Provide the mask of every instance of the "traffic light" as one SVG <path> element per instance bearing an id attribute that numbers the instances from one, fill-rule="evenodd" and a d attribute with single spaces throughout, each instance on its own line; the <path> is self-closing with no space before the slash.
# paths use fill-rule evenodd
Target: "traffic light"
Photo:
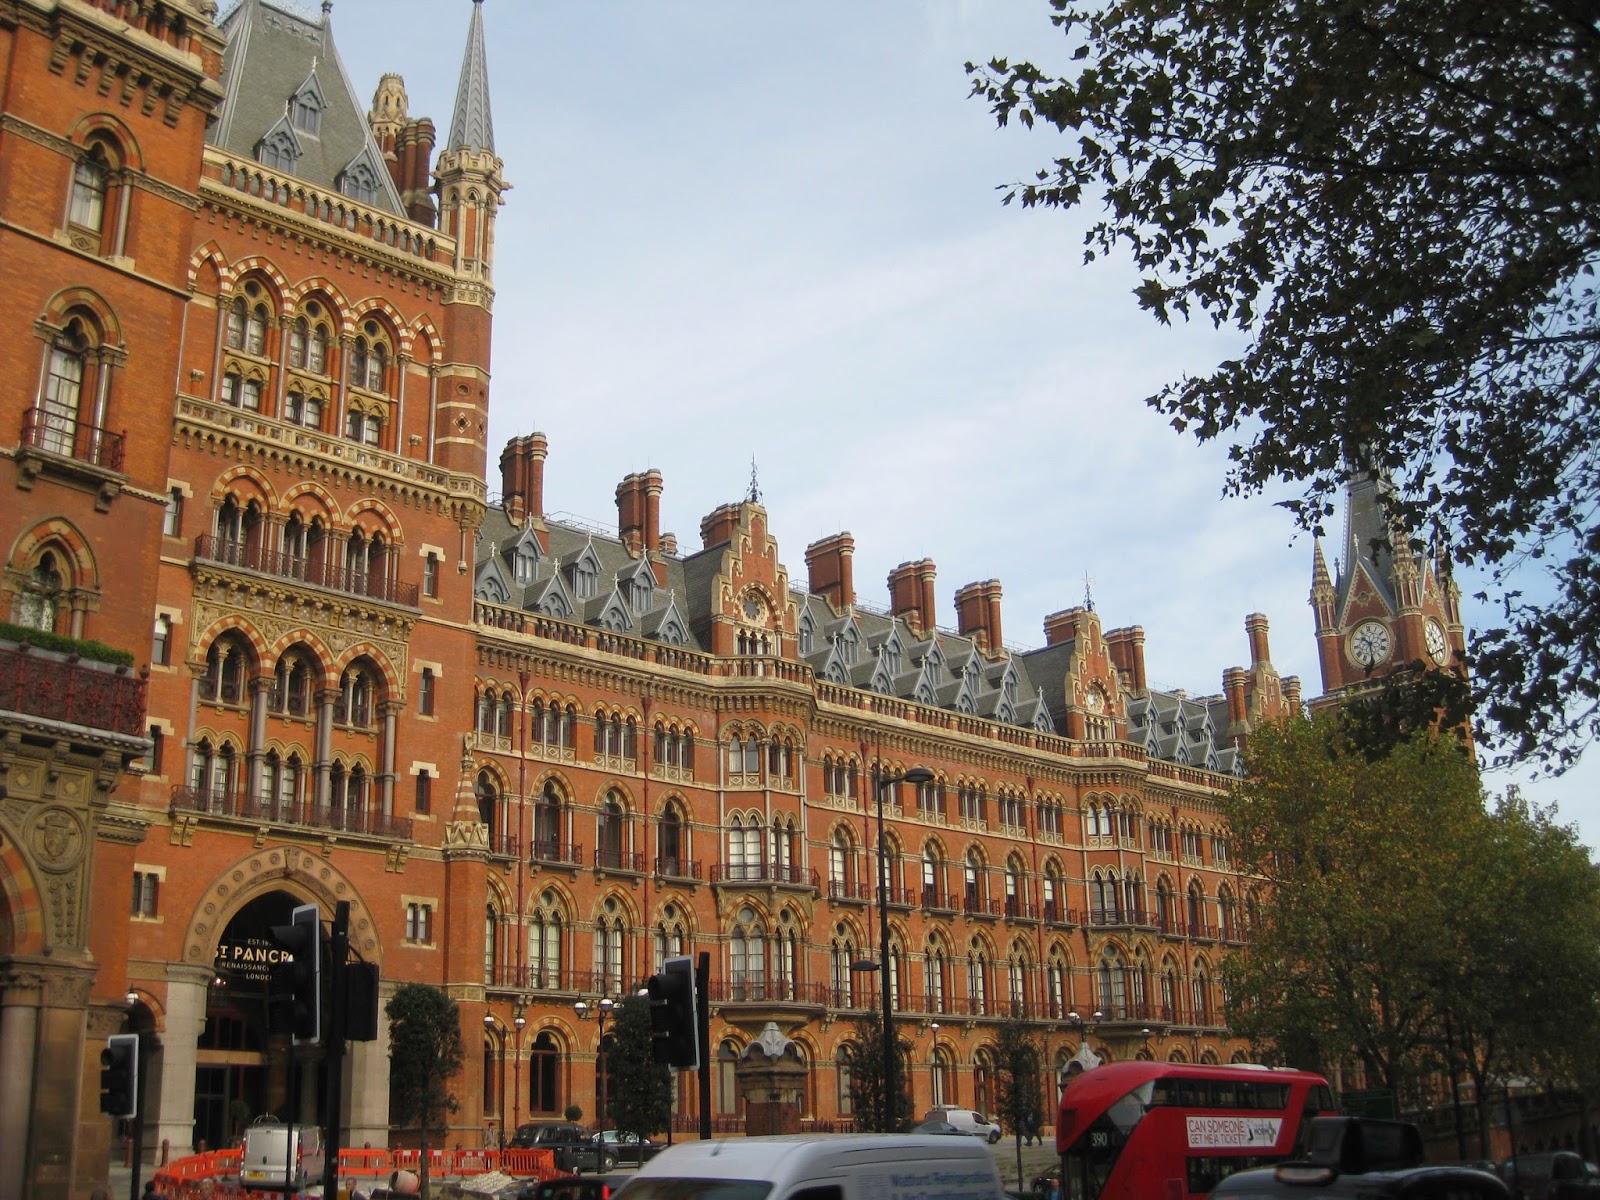
<path id="1" fill-rule="evenodd" d="M 323 936 L 318 905 L 310 904 L 296 907 L 292 912 L 290 924 L 271 926 L 271 936 L 279 947 L 288 952 L 288 957 L 273 969 L 270 984 L 270 1000 L 273 1010 L 273 1028 L 279 1032 L 289 1032 L 296 1044 L 320 1041 L 322 1003 L 321 972 Z"/>
<path id="2" fill-rule="evenodd" d="M 137 1108 L 138 1061 L 139 1037 L 136 1033 L 110 1036 L 107 1049 L 101 1052 L 100 1111 L 115 1117 L 133 1117 Z"/>
<path id="3" fill-rule="evenodd" d="M 344 1035 L 349 1041 L 375 1041 L 378 1035 L 379 989 L 380 977 L 378 965 L 364 962 L 349 963 L 345 969 L 345 993 L 346 997 Z"/>
<path id="4" fill-rule="evenodd" d="M 694 963 L 686 956 L 665 960 L 662 972 L 651 977 L 647 983 L 651 1007 L 653 1060 L 679 1068 L 696 1069 L 700 1064 Z"/>

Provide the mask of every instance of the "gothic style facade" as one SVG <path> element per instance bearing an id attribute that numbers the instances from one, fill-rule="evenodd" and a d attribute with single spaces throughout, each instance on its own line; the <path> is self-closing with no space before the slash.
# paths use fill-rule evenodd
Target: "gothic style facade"
<path id="1" fill-rule="evenodd" d="M 351 945 L 385 980 L 438 984 L 459 1001 L 469 1054 L 450 1140 L 474 1145 L 522 1119 L 596 1107 L 600 1027 L 577 1010 L 635 990 L 667 955 L 710 953 L 716 1123 L 740 1128 L 731 1064 L 770 1021 L 795 1039 L 808 1066 L 805 1118 L 818 1128 L 848 1123 L 853 1017 L 878 1002 L 878 978 L 850 967 L 877 956 L 878 813 L 884 814 L 892 1002 L 914 1051 L 915 1103 L 990 1104 L 997 1025 L 1014 1015 L 1035 1023 L 1055 1067 L 1097 1056 L 1225 1060 L 1247 1053 L 1223 1029 L 1217 963 L 1247 935 L 1251 885 L 1233 869 L 1217 808 L 1251 726 L 1298 708 L 1298 684 L 1273 670 L 1264 616 L 1244 619 L 1250 664 L 1223 672 L 1221 694 L 1198 698 L 1147 686 L 1142 628 L 1105 629 L 1088 603 L 1047 617 L 1041 649 L 1014 651 L 1002 637 L 1000 583 L 980 580 L 955 591 L 953 629 L 939 624 L 931 559 L 896 567 L 884 610 L 857 601 L 849 533 L 807 546 L 805 579 L 791 577 L 765 510 L 753 496 L 706 515 L 693 551 L 661 531 L 661 473 L 623 479 L 615 530 L 584 529 L 545 514 L 542 434 L 505 446 L 491 502 L 486 445 L 495 219 L 506 185 L 493 147 L 482 4 L 472 4 L 449 134 L 410 114 L 400 78 L 377 80 L 369 107 L 350 89 L 325 2 L 319 19 L 263 0 L 238 0 L 219 16 L 210 0 L 11 0 L 0 5 L 6 102 L 0 121 L 0 339 L 11 367 L 0 382 L 0 547 L 0 1054 L 0 1146 L 0 1196 L 85 1197 L 128 1131 L 97 1112 L 98 1052 L 110 1032 L 147 1033 L 141 1151 L 145 1161 L 231 1140 L 254 1114 L 317 1111 L 319 1055 L 305 1052 L 292 1097 L 289 1045 L 263 1019 L 268 930 L 300 903 L 351 904 Z M 357 1045 L 344 1070 L 346 1145 L 391 1141 L 386 1040 Z M 1396 634 L 1426 648 L 1433 618 L 1459 637 L 1459 621 L 1395 593 Z M 1351 584 L 1339 620 L 1364 618 L 1367 590 Z M 933 773 L 927 784 L 881 783 L 915 767 Z"/>

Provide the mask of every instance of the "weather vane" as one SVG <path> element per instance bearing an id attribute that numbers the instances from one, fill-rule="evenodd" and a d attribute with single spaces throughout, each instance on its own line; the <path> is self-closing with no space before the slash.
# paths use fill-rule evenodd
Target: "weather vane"
<path id="1" fill-rule="evenodd" d="M 746 501 L 752 503 L 759 503 L 761 499 L 761 494 L 758 482 L 757 464 L 753 455 L 751 461 L 751 475 Z"/>

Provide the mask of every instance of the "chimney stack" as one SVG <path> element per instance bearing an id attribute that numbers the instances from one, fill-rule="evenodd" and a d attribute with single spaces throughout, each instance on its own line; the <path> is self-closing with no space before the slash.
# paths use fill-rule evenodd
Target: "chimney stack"
<path id="1" fill-rule="evenodd" d="M 902 563 L 889 573 L 888 582 L 892 615 L 905 618 L 919 635 L 926 636 L 934 627 L 932 600 L 935 574 L 935 565 L 931 559 Z"/>
<path id="2" fill-rule="evenodd" d="M 837 612 L 854 605 L 856 600 L 853 584 L 853 561 L 854 541 L 850 532 L 840 532 L 812 543 L 806 550 L 810 592 L 826 598 Z"/>
<path id="3" fill-rule="evenodd" d="M 701 535 L 704 548 L 730 542 L 737 527 L 742 505 L 736 502 L 722 505 L 701 520 Z"/>
<path id="4" fill-rule="evenodd" d="M 1298 676 L 1288 676 L 1281 680 L 1282 692 L 1289 716 L 1300 716 L 1302 703 L 1301 681 Z"/>
<path id="5" fill-rule="evenodd" d="M 652 468 L 642 473 L 629 474 L 617 487 L 616 496 L 620 539 L 631 554 L 637 557 L 645 553 L 659 551 L 661 543 L 659 528 L 659 505 L 663 479 L 659 470 Z"/>
<path id="6" fill-rule="evenodd" d="M 1223 683 L 1227 704 L 1229 725 L 1227 731 L 1231 736 L 1244 733 L 1247 718 L 1246 695 L 1248 672 L 1241 667 L 1232 667 L 1224 671 Z"/>
<path id="7" fill-rule="evenodd" d="M 1259 612 L 1247 615 L 1245 623 L 1250 646 L 1251 666 L 1254 667 L 1271 662 L 1268 644 L 1268 618 Z"/>
<path id="8" fill-rule="evenodd" d="M 513 520 L 520 522 L 527 516 L 542 519 L 543 468 L 548 446 L 545 434 L 535 432 L 524 437 L 512 439 L 503 450 L 500 459 L 503 504 Z"/>
<path id="9" fill-rule="evenodd" d="M 991 579 L 966 585 L 957 592 L 955 597 L 959 632 L 973 637 L 990 657 L 998 657 L 1003 651 L 1000 604 L 1001 586 L 999 581 Z"/>
<path id="10" fill-rule="evenodd" d="M 1144 632 L 1141 626 L 1132 626 L 1106 632 L 1105 639 L 1112 662 L 1119 672 L 1126 676 L 1128 688 L 1135 691 L 1143 691 L 1147 688 L 1144 652 Z"/>

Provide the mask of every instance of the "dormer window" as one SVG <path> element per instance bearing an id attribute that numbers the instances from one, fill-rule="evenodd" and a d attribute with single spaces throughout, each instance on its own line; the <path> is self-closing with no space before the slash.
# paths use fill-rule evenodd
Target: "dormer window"
<path id="1" fill-rule="evenodd" d="M 572 583 L 575 596 L 580 600 L 592 598 L 598 593 L 598 573 L 593 563 L 586 558 L 574 564 L 572 571 Z"/>
<path id="2" fill-rule="evenodd" d="M 287 129 L 280 129 L 260 141 L 257 150 L 257 158 L 266 168 L 290 172 L 294 170 L 299 154 L 293 137 Z"/>
<path id="3" fill-rule="evenodd" d="M 531 548 L 525 545 L 517 546 L 513 564 L 515 581 L 520 584 L 526 584 L 533 581 L 536 567 L 536 557 Z"/>
<path id="4" fill-rule="evenodd" d="M 342 193 L 362 203 L 369 204 L 376 203 L 379 190 L 378 179 L 371 166 L 363 161 L 349 166 L 340 176 L 339 187 Z"/>
<path id="5" fill-rule="evenodd" d="M 798 640 L 799 652 L 803 655 L 810 655 L 814 651 L 815 624 L 809 612 L 804 612 L 801 617 L 798 628 Z"/>
<path id="6" fill-rule="evenodd" d="M 840 657 L 846 665 L 853 666 L 859 662 L 859 642 L 857 633 L 853 627 L 847 627 L 840 636 L 838 641 Z"/>
<path id="7" fill-rule="evenodd" d="M 884 670 L 891 677 L 896 676 L 901 672 L 902 664 L 902 654 L 898 642 L 891 638 L 883 644 L 880 650 L 880 661 Z"/>
<path id="8" fill-rule="evenodd" d="M 292 98 L 289 105 L 290 119 L 295 129 L 311 136 L 319 136 L 322 105 L 320 98 L 310 91 L 305 91 Z"/>

